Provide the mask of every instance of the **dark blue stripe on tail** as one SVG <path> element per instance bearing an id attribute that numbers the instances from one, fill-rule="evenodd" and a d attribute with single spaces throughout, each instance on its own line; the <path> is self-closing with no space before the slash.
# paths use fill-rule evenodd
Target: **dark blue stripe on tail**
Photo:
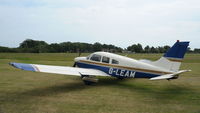
<path id="1" fill-rule="evenodd" d="M 189 47 L 189 42 L 181 42 L 177 41 L 164 55 L 164 57 L 179 58 L 181 59 L 185 57 L 184 56 L 187 50 L 188 45 Z"/>

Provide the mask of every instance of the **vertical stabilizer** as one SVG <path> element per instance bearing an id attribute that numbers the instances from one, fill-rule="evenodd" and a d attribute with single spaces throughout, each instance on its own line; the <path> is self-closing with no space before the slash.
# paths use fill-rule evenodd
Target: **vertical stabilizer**
<path id="1" fill-rule="evenodd" d="M 181 63 L 183 60 L 185 54 L 187 50 L 188 45 L 189 47 L 189 42 L 181 42 L 177 41 L 164 55 L 163 57 L 162 57 L 158 60 L 154 62 L 153 61 L 153 65 L 157 66 L 173 71 L 178 71 L 180 67 Z"/>

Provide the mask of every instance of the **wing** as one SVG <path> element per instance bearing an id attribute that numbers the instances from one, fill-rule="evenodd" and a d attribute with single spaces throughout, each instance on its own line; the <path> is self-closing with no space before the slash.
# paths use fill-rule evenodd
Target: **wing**
<path id="1" fill-rule="evenodd" d="M 40 72 L 51 73 L 57 74 L 72 75 L 78 76 L 85 75 L 103 76 L 109 76 L 109 75 L 99 70 L 93 69 L 78 68 L 74 67 L 60 66 L 45 65 L 33 64 L 17 63 L 8 63 L 14 67 L 24 70 L 36 72 Z"/>
<path id="2" fill-rule="evenodd" d="M 169 79 L 175 77 L 175 76 L 185 72 L 188 72 L 192 70 L 182 70 L 171 74 L 162 75 L 157 77 L 150 78 L 150 80 L 158 80 Z"/>

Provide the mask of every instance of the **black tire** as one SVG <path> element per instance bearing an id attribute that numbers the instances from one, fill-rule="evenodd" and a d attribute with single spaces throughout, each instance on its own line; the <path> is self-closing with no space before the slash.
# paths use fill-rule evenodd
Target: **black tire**
<path id="1" fill-rule="evenodd" d="M 117 77 L 118 80 L 122 80 L 126 78 L 123 77 Z"/>
<path id="2" fill-rule="evenodd" d="M 85 85 L 91 85 L 95 84 L 95 82 L 85 81 L 83 81 Z"/>

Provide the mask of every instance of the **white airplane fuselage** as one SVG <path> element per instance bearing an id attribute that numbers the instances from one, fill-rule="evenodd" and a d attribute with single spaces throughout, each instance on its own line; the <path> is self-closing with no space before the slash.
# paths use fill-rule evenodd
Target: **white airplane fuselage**
<path id="1" fill-rule="evenodd" d="M 123 56 L 112 53 L 104 52 L 97 52 L 93 53 L 87 57 L 79 57 L 75 58 L 75 62 L 73 67 L 65 66 L 42 65 L 40 64 L 33 64 L 17 63 L 13 62 L 9 63 L 11 66 L 24 70 L 36 72 L 52 73 L 57 74 L 72 75 L 81 77 L 85 84 L 89 85 L 97 82 L 99 80 L 94 78 L 96 77 L 94 76 L 111 76 L 116 77 L 121 79 L 124 78 L 151 78 L 148 80 L 164 80 L 177 79 L 179 75 L 179 74 L 190 71 L 192 70 L 179 70 L 185 54 L 189 45 L 189 42 L 181 42 L 177 41 L 161 58 L 156 61 L 141 60 L 137 60 Z"/>
<path id="2" fill-rule="evenodd" d="M 93 53 L 87 57 L 79 57 L 75 58 L 75 60 L 77 67 L 84 68 L 90 68 L 102 71 L 107 74 L 118 78 L 150 78 L 162 75 L 167 74 L 173 73 L 173 71 L 168 70 L 161 67 L 156 66 L 149 63 L 147 63 L 137 60 L 123 56 L 111 53 L 105 52 L 97 52 Z M 91 57 L 95 56 L 96 54 L 97 59 Z M 105 57 L 107 58 L 107 61 L 104 61 Z M 115 62 L 112 61 L 114 60 Z"/>

